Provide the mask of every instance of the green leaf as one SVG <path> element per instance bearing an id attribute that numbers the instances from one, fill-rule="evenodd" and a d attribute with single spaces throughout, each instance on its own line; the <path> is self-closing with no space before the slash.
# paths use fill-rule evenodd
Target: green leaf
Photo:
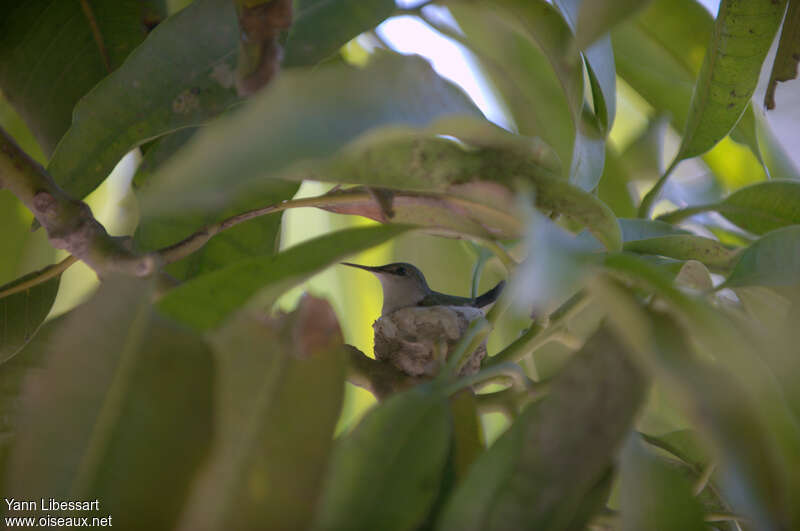
<path id="1" fill-rule="evenodd" d="M 383 530 L 391 531 L 414 530 L 422 522 L 437 495 L 450 444 L 451 429 L 447 399 L 425 387 L 418 387 L 392 397 L 367 414 L 355 429 L 339 441 L 335 450 L 314 529 Z"/>
<path id="2" fill-rule="evenodd" d="M 482 2 L 460 3 L 449 6 L 467 38 L 467 44 L 476 54 L 500 92 L 509 108 L 520 133 L 529 136 L 539 136 L 555 149 L 571 182 L 585 190 L 594 190 L 602 173 L 604 150 L 603 136 L 594 116 L 584 110 L 582 63 L 577 53 L 565 60 L 564 53 L 572 45 L 573 35 L 567 23 L 553 6 L 543 1 L 504 0 L 500 2 Z M 598 76 L 605 75 L 607 68 L 598 68 Z"/>
<path id="3" fill-rule="evenodd" d="M 248 315 L 236 320 L 214 335 L 214 340 L 219 378 L 215 390 L 215 410 L 218 435 L 210 456 L 210 463 L 198 481 L 182 522 L 185 529 L 306 529 L 313 515 L 313 508 L 319 495 L 343 399 L 345 366 L 342 335 L 333 310 L 325 300 L 305 297 L 295 312 L 273 318 Z"/>
<path id="4" fill-rule="evenodd" d="M 452 236 L 475 236 L 485 239 L 510 239 L 522 237 L 522 225 L 511 209 L 513 205 L 508 191 L 494 187 L 487 183 L 478 182 L 459 188 L 459 194 L 425 194 L 409 192 L 399 192 L 383 189 L 357 187 L 327 194 L 328 203 L 319 207 L 334 213 L 363 216 L 384 223 L 388 222 L 423 227 L 434 233 Z M 391 219 L 376 201 L 376 196 L 386 200 L 391 207 Z"/>
<path id="5" fill-rule="evenodd" d="M 0 6 L 3 16 L 0 22 L 0 87 L 31 128 L 46 154 L 51 154 L 71 123 L 73 107 L 80 98 L 111 71 L 117 68 L 127 56 L 146 36 L 146 28 L 143 22 L 144 9 L 141 2 L 134 0 L 124 0 L 113 2 L 54 2 L 46 0 L 32 0 L 23 2 L 5 1 Z"/>
<path id="6" fill-rule="evenodd" d="M 656 220 L 649 220 L 638 218 L 621 218 L 619 221 L 623 236 L 623 242 L 631 242 L 639 240 L 643 240 L 665 236 L 683 234 L 690 234 L 685 230 L 677 228 L 671 224 Z"/>
<path id="7" fill-rule="evenodd" d="M 664 256 L 678 260 L 696 260 L 712 268 L 723 269 L 729 268 L 738 256 L 739 250 L 730 249 L 716 240 L 690 234 L 675 234 L 626 242 L 622 249 L 629 252 Z"/>
<path id="8" fill-rule="evenodd" d="M 789 0 L 778 47 L 770 75 L 769 82 L 765 96 L 765 105 L 767 109 L 775 109 L 774 93 L 778 82 L 791 80 L 798 76 L 798 61 L 800 61 L 800 3 L 796 0 Z"/>
<path id="9" fill-rule="evenodd" d="M 98 517 L 112 515 L 114 525 L 131 529 L 173 529 L 193 477 L 211 442 L 212 359 L 210 350 L 201 339 L 163 321 L 152 313 L 149 302 L 152 292 L 143 282 L 109 278 L 91 301 L 70 313 L 50 336 L 46 348 L 46 366 L 23 390 L 19 430 L 9 458 L 6 492 L 17 499 L 47 498 L 85 500 L 101 499 Z"/>
<path id="10" fill-rule="evenodd" d="M 83 197 L 93 190 L 110 172 L 125 153 L 149 140 L 181 128 L 203 125 L 239 101 L 234 86 L 239 33 L 234 3 L 228 0 L 197 0 L 157 26 L 142 45 L 138 47 L 118 70 L 100 83 L 77 105 L 73 124 L 47 167 L 60 185 L 75 197 Z M 298 34 L 286 46 L 287 66 L 313 65 L 327 57 L 338 43 L 342 45 L 355 36 L 377 24 L 386 8 L 386 2 L 374 3 L 323 0 L 305 4 L 295 13 L 293 30 Z M 327 28 L 335 11 L 336 29 Z"/>
<path id="11" fill-rule="evenodd" d="M 13 356 L 31 340 L 48 315 L 57 295 L 60 281 L 60 275 L 27 289 L 5 296 L 0 296 L 0 317 L 3 323 L 0 333 L 0 363 L 4 362 Z M 10 283 L 0 287 L 0 293 L 40 276 L 40 272 L 37 271 L 24 276 Z"/>
<path id="12" fill-rule="evenodd" d="M 763 286 L 786 286 L 800 284 L 800 225 L 794 225 L 769 232 L 743 251 L 733 270 L 722 286 L 726 287 L 758 285 Z"/>
<path id="13" fill-rule="evenodd" d="M 654 446 L 670 453 L 685 463 L 691 466 L 699 473 L 707 466 L 711 463 L 711 457 L 707 445 L 700 439 L 698 434 L 694 430 L 688 429 L 683 429 L 670 432 L 657 436 L 640 433 L 641 436 L 645 441 Z"/>
<path id="14" fill-rule="evenodd" d="M 607 143 L 603 173 L 598 186 L 597 193 L 598 198 L 608 205 L 615 215 L 622 218 L 633 218 L 636 214 L 636 210 L 629 185 L 631 177 L 620 156 L 611 145 Z"/>
<path id="15" fill-rule="evenodd" d="M 179 280 L 185 280 L 223 267 L 244 258 L 274 254 L 279 246 L 281 219 L 279 215 L 258 217 L 217 234 L 202 247 L 185 258 L 164 268 L 168 273 Z M 161 215 L 142 219 L 134 236 L 137 249 L 143 252 L 161 249 L 181 240 L 203 227 L 241 213 L 270 204 L 275 204 L 291 198 L 297 191 L 298 184 L 272 180 L 264 183 L 257 195 L 244 196 L 225 211 L 209 213 L 165 213 Z M 145 193 L 154 173 L 163 162 L 184 145 L 194 131 L 190 129 L 184 129 L 160 139 L 147 152 L 134 180 L 138 188 L 137 193 Z"/>
<path id="16" fill-rule="evenodd" d="M 655 0 L 631 20 L 619 25 L 611 34 L 618 74 L 660 113 L 668 115 L 677 130 L 685 130 L 693 92 L 714 27 L 714 20 L 702 4 L 694 0 Z M 753 113 L 747 110 L 733 132 L 758 158 L 759 146 L 754 134 Z M 720 177 L 725 177 L 723 170 L 730 171 L 715 160 L 712 168 Z M 719 151 L 722 146 L 718 146 L 704 157 Z M 719 154 L 721 159 L 723 153 L 724 149 Z"/>
<path id="17" fill-rule="evenodd" d="M 603 35 L 607 33 L 615 26 L 623 20 L 633 15 L 639 10 L 647 6 L 648 1 L 634 0 L 596 0 L 592 1 L 581 1 L 577 17 L 576 39 L 578 47 L 582 49 L 598 40 Z"/>
<path id="18" fill-rule="evenodd" d="M 711 148 L 733 128 L 745 110 L 755 89 L 763 62 L 779 27 L 785 10 L 785 1 L 761 0 L 722 0 L 716 22 L 713 36 L 697 81 L 682 142 L 676 159 L 680 160 L 699 155 Z"/>
<path id="19" fill-rule="evenodd" d="M 626 444 L 621 456 L 620 491 L 620 511 L 622 519 L 621 524 L 623 529 L 656 529 L 695 530 L 702 531 L 706 529 L 703 507 L 699 500 L 693 495 L 690 482 L 679 470 L 669 467 L 652 453 L 648 451 L 637 437 L 631 436 Z"/>
<path id="20" fill-rule="evenodd" d="M 181 128 L 201 125 L 225 110 L 236 101 L 234 82 L 238 28 L 234 5 L 228 0 L 198 0 L 158 25 L 117 71 L 95 86 L 76 106 L 72 125 L 50 160 L 48 170 L 60 186 L 75 197 L 84 197 L 102 182 L 125 153 L 148 140 Z"/>
<path id="21" fill-rule="evenodd" d="M 347 42 L 361 33 L 378 25 L 392 13 L 396 7 L 394 0 L 314 0 L 307 2 L 303 2 L 295 12 L 295 20 L 291 28 L 286 46 L 285 58 L 283 63 L 285 67 L 312 65 L 336 53 Z"/>
<path id="22" fill-rule="evenodd" d="M 344 230 L 322 236 L 295 246 L 276 255 L 248 259 L 222 269 L 193 278 L 167 293 L 159 302 L 159 308 L 166 314 L 197 328 L 209 328 L 218 325 L 230 314 L 258 294 L 257 301 L 261 306 L 269 307 L 282 293 L 330 265 L 349 255 L 372 247 L 402 233 L 408 229 L 404 226 L 371 226 Z"/>
<path id="23" fill-rule="evenodd" d="M 783 181 L 773 180 L 752 185 L 735 191 L 719 203 L 714 209 L 735 225 L 752 233 L 761 235 L 779 228 L 795 224 L 800 224 L 800 181 Z"/>
<path id="24" fill-rule="evenodd" d="M 439 117 L 451 114 L 476 114 L 477 110 L 463 93 L 437 76 L 423 59 L 390 55 L 379 58 L 363 70 L 341 64 L 285 72 L 265 90 L 254 96 L 236 112 L 201 132 L 154 177 L 154 184 L 145 198 L 152 214 L 159 210 L 175 211 L 221 205 L 259 179 L 282 171 L 290 164 L 331 155 L 339 148 L 370 129 L 389 124 L 422 126 Z"/>
<path id="25" fill-rule="evenodd" d="M 587 523 L 574 520 L 578 513 L 587 518 L 602 507 L 605 500 L 592 500 L 593 510 L 584 510 L 584 499 L 605 477 L 617 450 L 623 441 L 643 397 L 645 385 L 642 376 L 629 360 L 627 351 L 609 331 L 602 327 L 567 364 L 553 382 L 546 399 L 525 409 L 511 427 L 473 466 L 470 474 L 453 495 L 439 522 L 438 530 L 549 529 L 583 529 Z"/>
<path id="26" fill-rule="evenodd" d="M 591 41 L 581 42 L 581 13 L 591 2 L 584 2 L 580 0 L 556 0 L 555 4 L 560 10 L 575 35 L 575 46 L 582 51 L 585 60 L 593 95 L 595 112 L 606 134 L 611 130 L 616 112 L 616 73 L 610 37 L 606 36 L 598 40 L 596 35 Z"/>

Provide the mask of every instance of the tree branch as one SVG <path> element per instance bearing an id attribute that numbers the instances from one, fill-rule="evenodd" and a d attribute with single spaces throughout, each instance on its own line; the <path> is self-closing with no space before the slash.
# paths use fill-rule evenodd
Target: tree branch
<path id="1" fill-rule="evenodd" d="M 139 255 L 133 252 L 130 237 L 110 237 L 105 229 L 93 216 L 88 206 L 83 202 L 72 198 L 58 186 L 44 168 L 29 157 L 4 130 L 0 127 L 0 186 L 7 188 L 30 209 L 41 225 L 46 229 L 51 244 L 56 248 L 65 250 L 91 267 L 101 276 L 107 273 L 116 272 L 137 276 L 146 276 L 154 272 L 159 265 L 157 255 Z"/>
<path id="2" fill-rule="evenodd" d="M 370 392 L 380 401 L 394 393 L 414 386 L 423 381 L 423 379 L 411 377 L 396 369 L 390 364 L 373 359 L 367 356 L 356 347 L 346 344 L 348 359 L 348 371 L 347 380 L 352 384 L 365 389 Z"/>

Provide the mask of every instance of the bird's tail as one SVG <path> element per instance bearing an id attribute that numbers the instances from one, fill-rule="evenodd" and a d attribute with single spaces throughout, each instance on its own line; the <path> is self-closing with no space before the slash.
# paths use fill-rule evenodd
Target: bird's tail
<path id="1" fill-rule="evenodd" d="M 475 306 L 480 308 L 488 305 L 496 301 L 505 286 L 505 281 L 501 281 L 493 288 L 475 298 Z"/>

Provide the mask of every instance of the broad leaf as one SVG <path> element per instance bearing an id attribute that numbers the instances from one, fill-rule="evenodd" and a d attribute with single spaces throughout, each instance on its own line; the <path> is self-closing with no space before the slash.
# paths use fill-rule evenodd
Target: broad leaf
<path id="1" fill-rule="evenodd" d="M 730 249 L 716 240 L 690 234 L 674 234 L 628 242 L 622 247 L 626 251 L 643 254 L 659 255 L 679 260 L 696 260 L 712 268 L 725 269 L 731 267 L 738 256 L 738 250 Z"/>
<path id="2" fill-rule="evenodd" d="M 555 5 L 557 5 L 575 35 L 575 44 L 582 52 L 585 59 L 594 101 L 594 109 L 603 129 L 607 133 L 611 130 L 616 112 L 616 73 L 610 37 L 606 35 L 598 40 L 599 35 L 594 35 L 590 41 L 583 41 L 581 34 L 581 12 L 586 9 L 586 6 L 594 3 L 581 0 L 556 0 Z"/>
<path id="3" fill-rule="evenodd" d="M 500 91 L 513 116 L 520 133 L 530 136 L 539 136 L 555 149 L 571 182 L 585 190 L 594 190 L 602 173 L 604 150 L 603 136 L 593 116 L 584 109 L 582 63 L 577 53 L 565 60 L 563 55 L 573 42 L 573 35 L 567 23 L 554 7 L 543 1 L 522 2 L 518 0 L 504 0 L 500 2 L 478 2 L 454 4 L 450 8 L 467 37 L 469 44 Z M 604 65 L 601 75 L 607 71 Z"/>
<path id="4" fill-rule="evenodd" d="M 426 387 L 420 386 L 393 397 L 381 404 L 368 414 L 351 433 L 343 437 L 336 446 L 314 528 L 319 530 L 340 529 L 371 531 L 377 529 L 390 531 L 415 530 L 421 522 L 436 498 L 452 436 L 447 399 Z"/>
<path id="5" fill-rule="evenodd" d="M 605 500 L 590 500 L 593 505 L 588 511 L 583 499 L 603 480 L 618 448 L 622 443 L 644 394 L 644 378 L 631 363 L 626 350 L 609 331 L 602 329 L 593 335 L 553 381 L 548 395 L 541 403 L 530 406 L 517 418 L 512 426 L 473 466 L 469 476 L 452 497 L 441 518 L 438 530 L 543 529 L 583 529 L 587 521 L 576 521 L 576 514 L 587 518 L 602 507 Z"/>
<path id="6" fill-rule="evenodd" d="M 184 280 L 225 266 L 244 258 L 274 254 L 279 246 L 281 219 L 280 215 L 258 217 L 224 231 L 215 236 L 200 249 L 181 260 L 166 267 L 166 271 L 179 280 Z M 207 225 L 250 210 L 289 199 L 297 192 L 298 184 L 279 181 L 269 181 L 262 186 L 257 195 L 243 197 L 226 211 L 214 213 L 165 213 L 159 216 L 144 218 L 138 226 L 134 238 L 139 251 L 153 251 L 172 245 Z M 148 150 L 134 180 L 140 194 L 146 192 L 147 186 L 151 185 L 152 174 L 191 137 L 193 130 L 185 129 L 162 138 Z"/>
<path id="7" fill-rule="evenodd" d="M 212 450 L 210 464 L 198 481 L 182 522 L 183 529 L 307 529 L 320 490 L 343 398 L 345 372 L 342 336 L 332 308 L 323 299 L 303 298 L 296 312 L 274 318 L 243 316 L 213 336 L 219 377 L 215 390 L 215 407 L 218 436 Z"/>
<path id="8" fill-rule="evenodd" d="M 99 518 L 111 514 L 114 524 L 126 528 L 171 529 L 180 511 L 193 476 L 210 443 L 212 364 L 210 348 L 199 338 L 169 324 L 152 314 L 149 302 L 150 290 L 140 282 L 108 278 L 98 294 L 88 303 L 70 313 L 47 340 L 45 369 L 26 385 L 21 398 L 20 423 L 9 460 L 6 492 L 17 499 L 37 499 L 51 496 L 60 499 L 101 500 Z M 152 503 L 154 497 L 160 501 L 156 508 Z"/>
<path id="9" fill-rule="evenodd" d="M 760 235 L 779 228 L 795 224 L 800 224 L 800 181 L 768 181 L 739 189 L 727 197 L 714 208 L 727 219 L 741 228 L 753 233 Z"/>
<path id="10" fill-rule="evenodd" d="M 295 20 L 290 30 L 283 63 L 285 67 L 312 65 L 334 54 L 351 39 L 363 32 L 378 25 L 396 9 L 394 0 L 313 0 L 306 2 L 302 2 L 296 9 L 294 16 Z"/>
<path id="11" fill-rule="evenodd" d="M 9 0 L 0 5 L 3 16 L 0 22 L 0 87 L 31 128 L 46 154 L 51 154 L 71 123 L 73 107 L 79 99 L 112 70 L 116 69 L 126 57 L 146 36 L 144 21 L 145 9 L 139 0 L 121 0 L 113 2 L 55 2 L 44 0 L 17 1 Z"/>
<path id="12" fill-rule="evenodd" d="M 702 154 L 727 135 L 743 114 L 755 89 L 763 62 L 779 27 L 785 10 L 785 1 L 763 0 L 722 0 L 716 22 L 713 36 L 697 81 L 685 130 L 677 158 L 683 159 Z"/>
<path id="13" fill-rule="evenodd" d="M 57 295 L 60 281 L 60 275 L 44 282 L 23 290 L 6 295 L 0 295 L 0 317 L 4 325 L 0 329 L 0 364 L 16 354 L 33 337 L 48 315 Z M 39 277 L 41 272 L 33 272 L 5 285 L 0 287 L 0 293 L 10 290 L 28 281 Z"/>
<path id="14" fill-rule="evenodd" d="M 637 10 L 646 7 L 648 1 L 634 0 L 589 0 L 580 2 L 580 7 L 578 11 L 576 33 L 577 46 L 581 49 L 593 43 L 623 20 L 635 14 Z"/>
<path id="15" fill-rule="evenodd" d="M 765 106 L 769 109 L 773 109 L 775 105 L 774 93 L 778 82 L 791 80 L 797 77 L 798 71 L 798 61 L 800 61 L 800 3 L 796 0 L 789 0 L 778 47 L 770 76 L 769 82 L 765 96 Z"/>
<path id="16" fill-rule="evenodd" d="M 339 148 L 370 129 L 389 124 L 422 126 L 443 115 L 478 113 L 463 93 L 437 76 L 426 62 L 418 58 L 384 56 L 363 70 L 340 64 L 284 72 L 281 77 L 230 116 L 199 133 L 154 176 L 154 185 L 145 197 L 151 213 L 222 205 L 259 179 L 282 171 L 290 164 L 331 155 Z"/>
<path id="17" fill-rule="evenodd" d="M 685 129 L 694 87 L 703 63 L 704 54 L 713 33 L 714 20 L 705 8 L 696 0 L 655 0 L 631 20 L 619 25 L 612 33 L 617 73 L 660 113 L 670 116 L 673 126 L 680 131 Z M 759 162 L 759 144 L 755 134 L 754 113 L 748 109 L 732 133 L 737 140 L 746 143 L 755 156 L 750 156 L 727 141 L 722 142 L 703 157 L 722 181 L 752 182 L 765 177 Z M 737 165 L 724 164 L 734 156 L 740 160 Z"/>
<path id="18" fill-rule="evenodd" d="M 639 240 L 643 240 L 665 236 L 681 234 L 689 234 L 688 231 L 677 228 L 671 224 L 656 220 L 649 220 L 638 218 L 621 218 L 619 221 L 623 236 L 623 242 L 631 242 Z"/>
<path id="19" fill-rule="evenodd" d="M 47 167 L 59 184 L 74 196 L 83 197 L 95 188 L 108 174 L 125 153 L 146 141 L 181 128 L 202 125 L 238 101 L 234 87 L 239 33 L 234 3 L 229 0 L 198 0 L 157 26 L 144 42 L 117 71 L 95 87 L 75 108 L 75 121 Z M 342 45 L 355 36 L 379 23 L 386 9 L 386 2 L 365 6 L 363 2 L 326 0 L 322 2 L 306 3 L 294 14 L 297 52 L 292 41 L 287 44 L 286 54 L 292 66 L 313 65 L 328 56 L 337 44 Z M 326 26 L 332 11 L 336 12 L 337 26 L 332 30 Z"/>
<path id="20" fill-rule="evenodd" d="M 639 439 L 632 435 L 627 441 L 621 457 L 620 492 L 620 508 L 622 529 L 630 530 L 641 529 L 674 529 L 703 531 L 707 529 L 704 520 L 703 508 L 699 500 L 693 495 L 690 482 L 681 472 L 673 467 L 669 467 L 653 453 L 647 450 Z"/>
<path id="21" fill-rule="evenodd" d="M 723 285 L 725 287 L 761 285 L 759 286 L 786 286 L 800 284 L 800 225 L 794 225 L 769 232 L 743 251 L 733 270 Z"/>
<path id="22" fill-rule="evenodd" d="M 193 278 L 167 293 L 159 302 L 159 308 L 166 314 L 197 328 L 209 328 L 218 325 L 230 314 L 254 298 L 263 307 L 270 307 L 279 295 L 330 265 L 349 255 L 372 247 L 406 231 L 408 227 L 396 226 L 364 227 L 344 230 L 319 237 L 295 246 L 276 255 L 247 259 L 219 270 Z"/>

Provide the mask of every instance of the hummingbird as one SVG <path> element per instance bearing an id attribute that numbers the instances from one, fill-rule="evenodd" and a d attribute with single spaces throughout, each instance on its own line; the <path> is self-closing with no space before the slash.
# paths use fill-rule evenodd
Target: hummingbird
<path id="1" fill-rule="evenodd" d="M 482 308 L 496 301 L 504 287 L 506 281 L 501 281 L 494 287 L 483 294 L 473 298 L 463 297 L 445 294 L 434 291 L 429 287 L 423 274 L 418 268 L 408 263 L 393 263 L 381 266 L 368 266 L 343 262 L 342 265 L 363 269 L 376 275 L 381 283 L 383 291 L 383 305 L 381 315 L 384 316 L 402 308 L 410 307 L 443 306 L 466 306 L 478 308 Z"/>

